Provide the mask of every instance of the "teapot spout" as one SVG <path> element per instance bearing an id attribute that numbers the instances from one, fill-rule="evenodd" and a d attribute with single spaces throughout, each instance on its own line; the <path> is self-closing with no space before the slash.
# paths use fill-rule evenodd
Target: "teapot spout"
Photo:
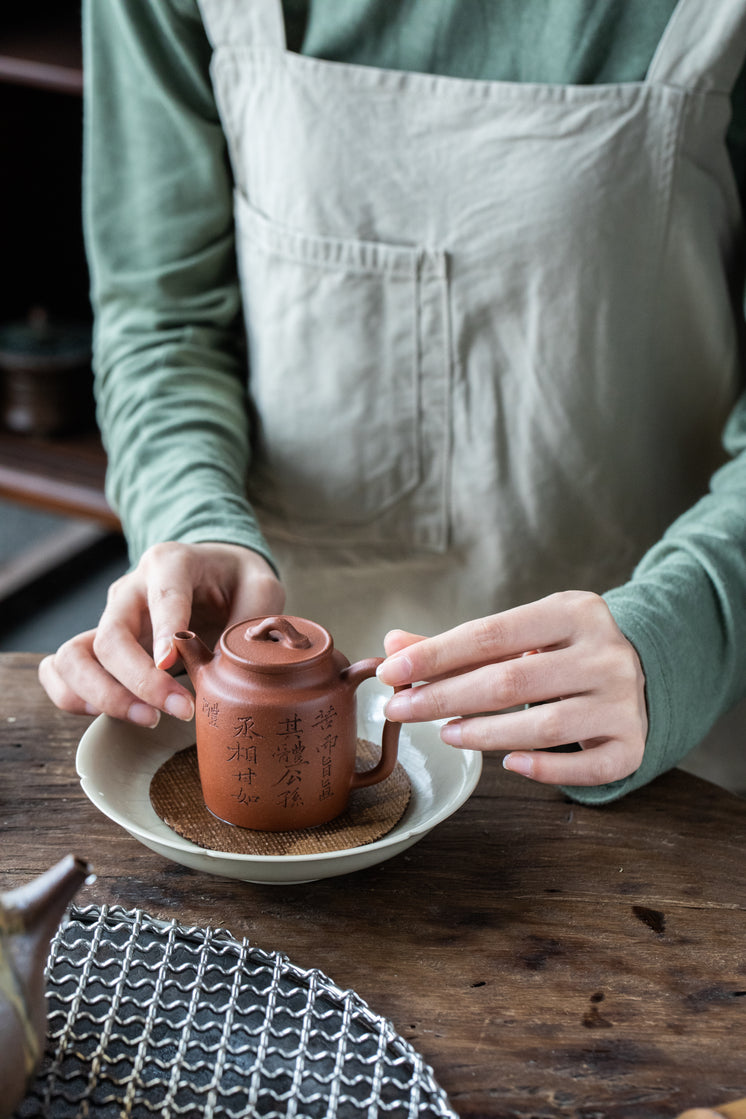
<path id="1" fill-rule="evenodd" d="M 180 631 L 174 634 L 173 640 L 190 678 L 195 687 L 201 669 L 212 662 L 214 655 L 196 634 L 190 631 Z"/>
<path id="2" fill-rule="evenodd" d="M 0 932 L 3 925 L 23 927 L 28 933 L 36 933 L 45 946 L 51 938 L 70 902 L 82 885 L 93 874 L 87 861 L 74 855 L 68 855 L 42 874 L 25 885 L 0 894 Z"/>
<path id="3" fill-rule="evenodd" d="M 69 855 L 36 879 L 16 889 L 0 893 L 0 1084 L 3 1090 L 0 1100 L 0 1117 L 4 1119 L 11 1114 L 24 1095 L 41 1058 L 46 1033 L 45 966 L 51 941 L 68 905 L 83 883 L 90 880 L 91 868 L 85 860 Z"/>

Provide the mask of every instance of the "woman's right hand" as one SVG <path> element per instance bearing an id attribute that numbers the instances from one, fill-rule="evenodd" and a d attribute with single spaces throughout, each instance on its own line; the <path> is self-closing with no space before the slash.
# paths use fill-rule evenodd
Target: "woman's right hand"
<path id="1" fill-rule="evenodd" d="M 111 584 L 106 605 L 97 628 L 75 636 L 39 664 L 40 682 L 56 706 L 71 713 L 92 715 L 103 713 L 146 727 L 155 727 L 162 711 L 186 721 L 194 714 L 193 697 L 167 672 L 179 659 L 171 637 L 180 630 L 193 629 L 210 645 L 228 625 L 246 618 L 282 612 L 285 597 L 283 587 L 264 557 L 243 546 L 219 543 L 160 543 L 147 550 L 134 570 Z"/>

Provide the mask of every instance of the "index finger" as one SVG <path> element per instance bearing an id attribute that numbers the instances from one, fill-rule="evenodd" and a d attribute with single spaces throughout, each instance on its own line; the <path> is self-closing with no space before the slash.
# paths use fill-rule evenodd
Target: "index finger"
<path id="1" fill-rule="evenodd" d="M 138 699 L 158 710 L 164 710 L 180 718 L 190 719 L 193 710 L 191 696 L 180 684 L 154 665 L 153 660 L 141 642 L 142 620 L 145 603 L 141 590 L 132 579 L 124 578 L 111 592 L 94 637 L 93 649 L 96 659 L 115 681 L 120 682 Z"/>
<path id="2" fill-rule="evenodd" d="M 516 657 L 539 648 L 554 647 L 568 642 L 573 627 L 568 617 L 567 603 L 562 604 L 560 594 L 552 596 L 496 614 L 464 623 L 438 635 L 420 640 L 388 657 L 378 669 L 378 677 L 384 683 L 394 685 L 438 678 L 501 660 Z"/>
<path id="3" fill-rule="evenodd" d="M 148 573 L 147 588 L 147 601 L 151 624 L 153 641 L 153 659 L 157 668 L 166 669 L 172 667 L 179 657 L 172 639 L 175 632 L 189 628 L 192 611 L 194 587 L 188 563 L 181 553 L 161 557 L 157 565 L 152 565 Z"/>

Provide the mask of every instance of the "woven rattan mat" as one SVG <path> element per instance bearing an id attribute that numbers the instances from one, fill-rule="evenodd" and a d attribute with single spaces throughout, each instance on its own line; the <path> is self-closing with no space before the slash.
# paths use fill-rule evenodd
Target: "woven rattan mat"
<path id="1" fill-rule="evenodd" d="M 333 821 L 316 827 L 284 832 L 257 831 L 236 827 L 219 820 L 204 805 L 199 779 L 196 746 L 193 745 L 174 754 L 153 776 L 150 787 L 150 797 L 154 810 L 163 821 L 181 836 L 204 848 L 235 854 L 276 855 L 313 854 L 347 849 L 372 843 L 386 835 L 401 819 L 411 796 L 410 779 L 399 762 L 390 776 L 376 785 L 353 791 L 347 810 Z M 374 763 L 381 749 L 365 739 L 358 739 L 358 757 L 362 769 Z"/>

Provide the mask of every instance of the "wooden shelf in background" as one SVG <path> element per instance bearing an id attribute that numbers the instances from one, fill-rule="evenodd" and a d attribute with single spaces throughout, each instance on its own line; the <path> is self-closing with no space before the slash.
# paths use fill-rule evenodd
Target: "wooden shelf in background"
<path id="1" fill-rule="evenodd" d="M 106 456 L 97 433 L 67 438 L 44 439 L 20 435 L 0 430 L 0 496 L 46 511 L 91 520 L 105 528 L 116 531 L 120 530 L 120 522 L 106 501 L 104 491 Z"/>

